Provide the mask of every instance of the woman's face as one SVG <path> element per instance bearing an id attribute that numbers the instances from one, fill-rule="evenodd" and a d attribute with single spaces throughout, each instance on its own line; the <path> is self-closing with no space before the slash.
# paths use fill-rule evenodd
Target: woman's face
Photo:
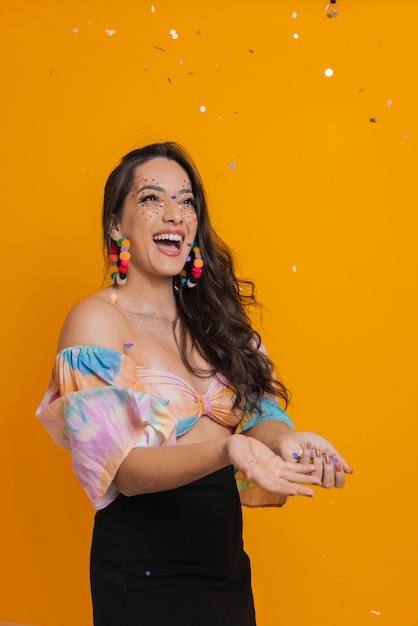
<path id="1" fill-rule="evenodd" d="M 116 240 L 121 236 L 131 241 L 131 268 L 151 277 L 171 277 L 177 275 L 183 268 L 197 232 L 197 220 L 191 183 L 184 169 L 175 161 L 160 157 L 156 157 L 136 167 L 134 171 L 134 181 L 130 192 L 125 200 L 120 221 L 115 226 L 112 231 L 112 238 Z"/>

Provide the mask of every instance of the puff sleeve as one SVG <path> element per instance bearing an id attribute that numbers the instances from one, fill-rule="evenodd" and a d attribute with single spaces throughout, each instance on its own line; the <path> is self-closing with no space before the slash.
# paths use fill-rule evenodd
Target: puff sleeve
<path id="1" fill-rule="evenodd" d="M 145 431 L 151 429 L 157 445 L 175 445 L 176 420 L 167 409 L 168 401 L 146 392 L 136 373 L 136 366 L 133 360 L 121 353 L 99 347 L 89 346 L 80 346 L 66 349 L 57 354 L 48 388 L 36 413 L 55 443 L 70 450 L 73 469 L 96 509 L 102 509 L 112 502 L 119 493 L 112 481 L 121 463 Z"/>

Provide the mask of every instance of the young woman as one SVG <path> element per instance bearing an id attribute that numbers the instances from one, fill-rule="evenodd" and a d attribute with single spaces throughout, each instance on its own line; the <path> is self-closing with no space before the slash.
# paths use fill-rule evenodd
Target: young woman
<path id="1" fill-rule="evenodd" d="M 128 153 L 110 175 L 105 188 L 103 216 L 104 243 L 113 283 L 74 306 L 63 326 L 50 385 L 37 413 L 55 442 L 70 449 L 74 469 L 97 511 L 91 551 L 91 585 L 95 626 L 255 626 L 249 559 L 243 549 L 241 506 L 281 505 L 293 495 L 314 496 L 313 485 L 341 488 L 351 468 L 330 443 L 315 433 L 297 432 L 278 402 L 288 405 L 288 391 L 274 376 L 273 366 L 249 320 L 247 306 L 255 303 L 252 284 L 236 278 L 230 252 L 211 227 L 202 181 L 188 153 L 176 143 L 153 144 Z"/>

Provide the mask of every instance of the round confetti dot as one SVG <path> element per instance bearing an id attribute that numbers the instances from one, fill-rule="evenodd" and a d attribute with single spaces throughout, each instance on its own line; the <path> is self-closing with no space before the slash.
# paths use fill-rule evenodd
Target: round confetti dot
<path id="1" fill-rule="evenodd" d="M 231 169 L 235 169 L 235 163 L 230 163 L 230 167 Z"/>
<path id="2" fill-rule="evenodd" d="M 78 28 L 73 28 L 72 32 L 74 33 L 78 33 Z"/>
<path id="3" fill-rule="evenodd" d="M 295 19 L 298 17 L 298 16 L 297 12 L 292 12 L 292 18 Z"/>
<path id="4" fill-rule="evenodd" d="M 171 29 L 170 32 L 170 34 L 173 39 L 177 39 L 178 37 L 178 35 L 175 29 Z"/>
<path id="5" fill-rule="evenodd" d="M 151 8 L 151 12 L 155 13 L 155 8 L 152 4 Z"/>
<path id="6" fill-rule="evenodd" d="M 388 99 L 386 103 L 388 105 L 386 106 L 391 106 L 392 104 L 392 100 L 390 99 Z"/>
<path id="7" fill-rule="evenodd" d="M 295 265 L 292 266 L 292 271 L 295 272 L 297 271 L 297 269 Z"/>
<path id="8" fill-rule="evenodd" d="M 326 68 L 324 73 L 326 77 L 332 77 L 334 73 L 334 70 L 331 68 Z"/>
<path id="9" fill-rule="evenodd" d="M 205 105 L 201 105 L 199 110 L 201 111 L 199 112 L 204 112 L 206 111 L 206 107 Z"/>
<path id="10" fill-rule="evenodd" d="M 293 36 L 293 38 L 297 40 L 298 38 L 299 40 L 299 35 L 298 33 L 294 33 Z"/>

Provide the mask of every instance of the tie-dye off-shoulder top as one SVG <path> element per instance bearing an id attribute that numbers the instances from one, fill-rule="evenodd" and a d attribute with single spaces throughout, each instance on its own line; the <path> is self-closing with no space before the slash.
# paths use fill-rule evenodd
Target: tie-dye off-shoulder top
<path id="1" fill-rule="evenodd" d="M 96 346 L 78 346 L 62 350 L 56 357 L 48 389 L 36 413 L 46 428 L 55 443 L 70 450 L 73 468 L 96 510 L 104 508 L 119 495 L 113 481 L 120 464 L 134 447 L 175 445 L 177 439 L 189 431 L 201 416 L 205 415 L 234 432 L 244 432 L 264 420 L 280 420 L 293 428 L 292 422 L 273 398 L 265 396 L 258 405 L 259 411 L 250 411 L 240 418 L 233 411 L 234 393 L 222 376 L 212 378 L 204 395 L 198 394 L 188 382 L 173 374 L 139 366 L 126 354 Z M 246 479 L 238 470 L 235 474 L 242 504 L 249 506 L 281 506 L 281 497 L 268 494 Z"/>

